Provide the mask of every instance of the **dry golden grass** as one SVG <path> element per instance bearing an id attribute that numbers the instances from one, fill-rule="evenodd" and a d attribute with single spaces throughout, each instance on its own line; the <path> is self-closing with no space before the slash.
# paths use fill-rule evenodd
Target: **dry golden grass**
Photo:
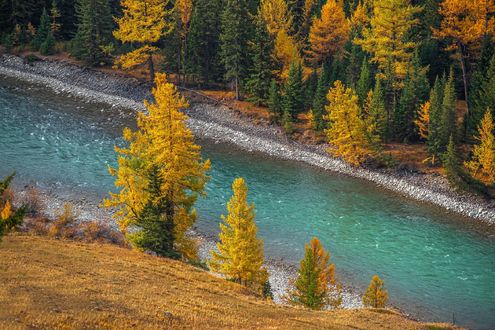
<path id="1" fill-rule="evenodd" d="M 7 236 L 0 247 L 0 329 L 42 329 L 102 328 L 177 329 L 191 328 L 212 329 L 228 328 L 235 329 L 247 328 L 280 329 L 429 329 L 428 325 L 409 320 L 394 311 L 353 310 L 349 311 L 315 312 L 294 308 L 278 306 L 251 295 L 240 286 L 215 277 L 204 271 L 180 262 L 154 257 L 112 245 L 92 244 L 56 240 L 34 236 Z"/>

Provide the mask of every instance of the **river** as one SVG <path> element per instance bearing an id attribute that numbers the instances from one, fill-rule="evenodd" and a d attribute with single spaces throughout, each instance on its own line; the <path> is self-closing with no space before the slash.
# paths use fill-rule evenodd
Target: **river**
<path id="1" fill-rule="evenodd" d="M 205 234 L 217 234 L 220 215 L 225 213 L 226 203 L 231 194 L 230 185 L 235 177 L 243 176 L 249 185 L 251 201 L 255 202 L 260 236 L 265 240 L 266 256 L 281 258 L 296 265 L 304 253 L 304 244 L 317 235 L 328 249 L 340 280 L 348 285 L 364 290 L 374 274 L 378 274 L 386 283 L 391 303 L 416 317 L 426 320 L 452 322 L 453 316 L 458 324 L 478 329 L 495 329 L 495 237 L 482 227 L 472 225 L 465 219 L 447 214 L 439 209 L 414 202 L 377 188 L 369 183 L 323 171 L 303 164 L 272 159 L 259 154 L 246 152 L 225 144 L 217 144 L 211 141 L 198 141 L 203 147 L 203 156 L 212 160 L 211 180 L 207 186 L 208 197 L 198 201 L 198 229 Z M 16 185 L 32 184 L 76 200 L 82 196 L 99 201 L 113 188 L 113 178 L 108 174 L 107 166 L 115 164 L 114 145 L 122 145 L 120 134 L 123 126 L 133 123 L 131 112 L 98 104 L 89 104 L 80 100 L 0 76 L 0 177 L 17 170 Z"/>

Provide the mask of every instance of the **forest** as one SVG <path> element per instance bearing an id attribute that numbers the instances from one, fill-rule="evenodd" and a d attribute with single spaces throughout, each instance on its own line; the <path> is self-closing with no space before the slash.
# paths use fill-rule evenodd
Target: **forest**
<path id="1" fill-rule="evenodd" d="M 386 152 L 386 144 L 425 144 L 427 155 L 423 161 L 428 166 L 442 166 L 450 182 L 457 188 L 468 188 L 490 194 L 495 183 L 495 140 L 493 134 L 493 120 L 495 108 L 494 3 L 490 0 L 381 0 L 260 0 L 166 0 L 93 0 L 13 1 L 1 0 L 0 29 L 3 46 L 10 51 L 34 50 L 46 55 L 64 52 L 90 66 L 107 66 L 127 70 L 145 67 L 152 82 L 156 71 L 168 73 L 178 85 L 200 88 L 230 88 L 236 97 L 269 109 L 274 119 L 290 136 L 302 115 L 311 123 L 311 129 L 331 144 L 330 152 L 356 166 L 371 162 L 384 166 L 394 166 L 394 158 Z"/>

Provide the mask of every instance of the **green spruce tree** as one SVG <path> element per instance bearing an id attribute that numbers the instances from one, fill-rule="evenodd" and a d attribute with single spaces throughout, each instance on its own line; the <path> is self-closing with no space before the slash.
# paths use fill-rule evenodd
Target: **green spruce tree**
<path id="1" fill-rule="evenodd" d="M 285 94 L 283 98 L 282 104 L 283 110 L 292 116 L 292 118 L 297 118 L 298 114 L 304 111 L 305 99 L 302 67 L 300 63 L 292 63 L 289 72 L 289 76 L 285 86 Z"/>
<path id="2" fill-rule="evenodd" d="M 385 142 L 388 135 L 387 117 L 387 113 L 385 107 L 385 103 L 383 90 L 381 80 L 377 78 L 373 92 L 369 95 L 367 107 L 368 123 L 372 125 L 374 133 L 379 136 L 381 141 Z"/>
<path id="3" fill-rule="evenodd" d="M 456 107 L 456 103 L 455 82 L 453 70 L 451 69 L 448 80 L 445 85 L 443 96 L 442 109 L 441 119 L 440 136 L 440 146 L 442 151 L 446 151 L 450 138 L 453 137 L 455 141 L 457 137 L 456 124 L 457 116 Z"/>
<path id="4" fill-rule="evenodd" d="M 255 19 L 255 33 L 254 38 L 250 43 L 251 57 L 252 65 L 249 76 L 246 83 L 246 90 L 249 95 L 249 101 L 259 105 L 266 104 L 268 97 L 271 82 L 273 74 L 272 73 L 273 65 L 272 54 L 274 45 L 268 33 L 265 22 L 262 16 L 261 12 L 259 12 Z"/>
<path id="5" fill-rule="evenodd" d="M 313 128 L 317 131 L 323 131 L 325 128 L 325 122 L 323 118 L 325 112 L 325 108 L 328 104 L 327 96 L 329 87 L 328 88 L 328 83 L 326 79 L 325 69 L 323 67 L 318 79 L 318 81 L 312 107 L 313 121 Z"/>
<path id="6" fill-rule="evenodd" d="M 356 93 L 358 96 L 361 107 L 365 102 L 369 91 L 372 90 L 373 79 L 372 76 L 367 58 L 364 58 L 361 67 L 360 72 L 359 79 L 356 84 Z"/>
<path id="7" fill-rule="evenodd" d="M 282 116 L 282 112 L 281 97 L 279 87 L 275 79 L 272 79 L 269 90 L 268 97 L 268 107 L 270 112 L 275 115 L 276 118 L 280 118 Z"/>
<path id="8" fill-rule="evenodd" d="M 37 29 L 36 34 L 33 39 L 31 43 L 32 50 L 39 51 L 42 44 L 44 43 L 48 36 L 50 31 L 51 31 L 50 23 L 50 19 L 46 10 L 44 7 L 40 18 L 40 23 Z"/>
<path id="9" fill-rule="evenodd" d="M 428 146 L 428 150 L 432 158 L 432 163 L 436 163 L 436 159 L 439 159 L 442 153 L 441 132 L 441 124 L 443 104 L 443 96 L 445 85 L 444 80 L 437 77 L 435 81 L 434 85 L 430 92 L 430 96 L 429 100 L 430 104 L 429 116 L 430 118 L 429 123 Z"/>
<path id="10" fill-rule="evenodd" d="M 460 161 L 454 137 L 450 136 L 448 145 L 446 151 L 443 155 L 442 159 L 445 170 L 446 175 L 449 182 L 454 188 L 459 189 L 463 187 L 464 183 L 461 173 L 462 170 L 460 166 Z"/>

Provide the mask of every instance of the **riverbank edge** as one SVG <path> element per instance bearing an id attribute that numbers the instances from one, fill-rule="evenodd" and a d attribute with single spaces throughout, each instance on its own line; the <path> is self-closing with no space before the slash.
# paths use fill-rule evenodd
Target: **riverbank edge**
<path id="1" fill-rule="evenodd" d="M 188 125 L 197 137 L 233 144 L 244 150 L 260 152 L 279 159 L 302 162 L 326 170 L 371 182 L 381 187 L 417 201 L 431 204 L 465 217 L 481 221 L 490 225 L 495 225 L 495 203 L 487 201 L 478 196 L 457 193 L 440 180 L 429 175 L 421 175 L 409 174 L 406 178 L 402 175 L 383 171 L 354 167 L 341 160 L 326 154 L 321 150 L 278 137 L 276 131 L 270 128 L 254 127 L 249 127 L 249 123 L 230 122 L 224 119 L 230 116 L 224 108 L 207 104 L 197 104 L 192 107 L 195 111 L 188 111 Z M 94 74 L 95 81 L 106 80 L 111 83 L 117 79 L 118 83 L 126 86 L 128 97 L 102 92 L 100 86 L 92 86 L 88 83 L 84 86 L 76 85 L 77 78 L 65 67 L 76 65 L 51 61 L 43 61 L 52 71 L 45 74 L 29 72 L 32 66 L 26 63 L 19 57 L 4 54 L 0 59 L 0 74 L 12 78 L 43 85 L 57 92 L 62 92 L 89 101 L 108 104 L 114 107 L 121 107 L 141 111 L 145 109 L 144 104 L 131 98 L 133 88 L 139 90 L 135 93 L 145 99 L 142 84 L 136 84 L 136 79 L 132 80 L 85 68 L 78 69 L 91 77 Z M 62 73 L 56 78 L 52 77 L 58 69 Z M 214 115 L 204 116 L 204 112 L 215 113 Z M 37 67 L 37 71 L 49 70 Z"/>

